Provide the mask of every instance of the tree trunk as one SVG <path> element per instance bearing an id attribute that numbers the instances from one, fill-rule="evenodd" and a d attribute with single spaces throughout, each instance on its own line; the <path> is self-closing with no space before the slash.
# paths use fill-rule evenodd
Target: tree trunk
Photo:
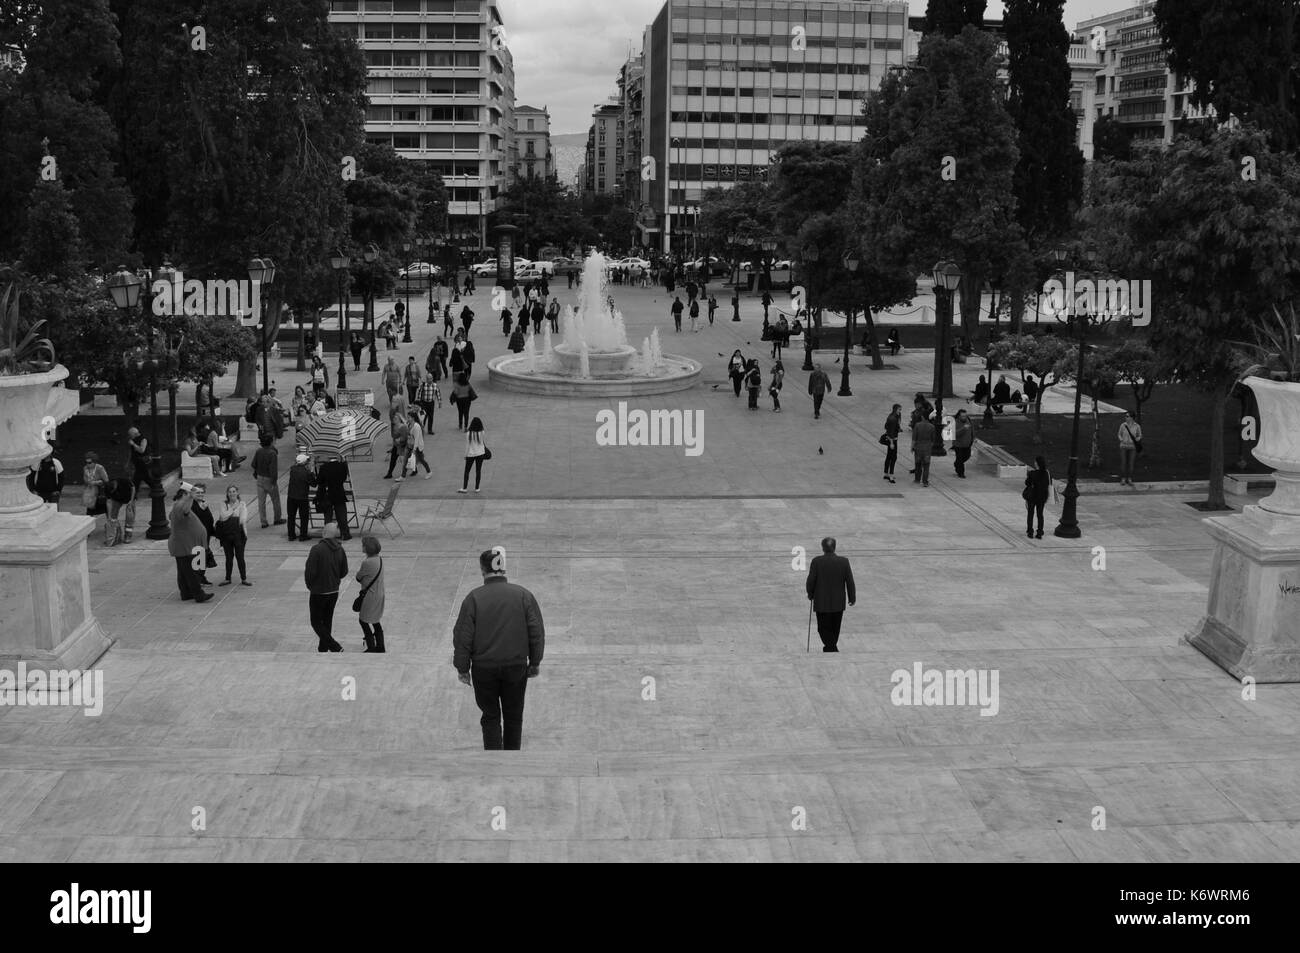
<path id="1" fill-rule="evenodd" d="M 1226 387 L 1220 385 L 1215 392 L 1217 399 L 1212 402 L 1209 491 L 1206 505 L 1208 509 L 1227 509 L 1224 488 L 1224 445 L 1223 434 L 1225 423 L 1225 409 L 1227 394 L 1232 382 Z"/>
<path id="2" fill-rule="evenodd" d="M 961 286 L 961 319 L 962 335 L 966 343 L 962 350 L 963 354 L 969 354 L 978 334 L 984 276 L 977 271 L 962 277 Z"/>
<path id="3" fill-rule="evenodd" d="M 877 338 L 876 328 L 870 306 L 864 308 L 864 319 L 871 355 L 871 365 L 873 370 L 881 370 L 885 367 Z"/>
<path id="4" fill-rule="evenodd" d="M 1040 445 L 1044 442 L 1042 434 L 1042 412 L 1041 407 L 1044 388 L 1040 388 L 1039 394 L 1036 397 L 1034 403 L 1034 413 L 1035 419 L 1033 440 L 1033 444 Z"/>

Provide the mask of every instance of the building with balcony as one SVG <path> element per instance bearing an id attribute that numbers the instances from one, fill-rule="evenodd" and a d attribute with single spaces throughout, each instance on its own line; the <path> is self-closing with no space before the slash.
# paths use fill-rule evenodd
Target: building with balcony
<path id="1" fill-rule="evenodd" d="M 1081 96 L 1080 107 L 1087 109 L 1085 158 L 1092 159 L 1091 128 L 1103 116 L 1114 117 L 1131 133 L 1135 145 L 1170 143 L 1186 123 L 1216 121 L 1212 110 L 1203 110 L 1190 105 L 1191 83 L 1170 70 L 1154 15 L 1154 2 L 1144 2 L 1121 10 L 1079 22 L 1074 32 L 1077 43 L 1089 44 L 1094 31 L 1104 31 L 1104 48 L 1093 52 L 1098 64 L 1092 77 L 1091 106 L 1086 108 Z"/>
<path id="2" fill-rule="evenodd" d="M 593 122 L 589 129 L 586 160 L 584 166 L 585 180 L 583 186 L 585 192 L 597 194 L 614 194 L 621 191 L 619 133 L 622 110 L 618 102 L 610 102 L 597 107 L 593 113 Z"/>
<path id="3" fill-rule="evenodd" d="M 331 0 L 330 21 L 338 32 L 354 38 L 363 50 L 368 67 L 366 135 L 368 142 L 390 145 L 405 158 L 426 162 L 443 176 L 449 197 L 448 222 L 450 238 L 468 254 L 488 246 L 486 223 L 509 179 L 515 140 L 515 87 L 513 59 L 505 43 L 504 25 L 496 0 Z"/>
<path id="4" fill-rule="evenodd" d="M 863 136 L 862 100 L 877 87 L 892 66 L 904 66 L 917 41 L 909 28 L 907 3 L 888 0 L 797 0 L 780 5 L 768 0 L 668 0 L 645 31 L 643 40 L 644 114 L 641 155 L 655 160 L 655 178 L 646 184 L 639 225 L 643 244 L 667 251 L 684 251 L 694 209 L 707 189 L 766 179 L 771 157 L 784 143 L 794 140 L 853 142 Z"/>
<path id="5" fill-rule="evenodd" d="M 517 152 L 516 175 L 519 179 L 542 178 L 546 180 L 556 175 L 555 158 L 551 143 L 550 116 L 547 107 L 538 108 L 524 105 L 515 108 L 515 140 Z"/>
<path id="6" fill-rule="evenodd" d="M 625 203 L 637 209 L 649 196 L 643 193 L 643 182 L 641 176 L 642 142 L 644 131 L 644 62 L 642 56 L 629 57 L 620 71 L 618 82 L 618 91 L 621 113 L 619 129 L 619 166 L 620 188 Z"/>

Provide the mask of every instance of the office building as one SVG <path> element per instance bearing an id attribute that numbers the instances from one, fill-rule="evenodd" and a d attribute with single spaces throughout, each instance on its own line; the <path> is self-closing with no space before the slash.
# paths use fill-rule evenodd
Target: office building
<path id="1" fill-rule="evenodd" d="M 330 18 L 337 31 L 355 38 L 364 51 L 368 68 L 366 141 L 391 145 L 403 157 L 426 162 L 442 175 L 448 192 L 449 236 L 468 254 L 489 246 L 486 218 L 495 209 L 500 192 L 508 185 L 514 138 L 514 67 L 496 0 L 332 0 Z"/>
<path id="2" fill-rule="evenodd" d="M 907 3 L 858 0 L 802 0 L 780 5 L 768 0 L 668 0 L 644 33 L 644 124 L 642 155 L 654 159 L 656 177 L 646 185 L 639 217 L 642 243 L 665 251 L 686 249 L 686 234 L 704 190 L 766 179 L 770 159 L 783 143 L 793 140 L 852 142 L 863 135 L 862 102 L 867 93 L 877 88 L 891 67 L 905 65 L 918 39 L 909 28 Z"/>

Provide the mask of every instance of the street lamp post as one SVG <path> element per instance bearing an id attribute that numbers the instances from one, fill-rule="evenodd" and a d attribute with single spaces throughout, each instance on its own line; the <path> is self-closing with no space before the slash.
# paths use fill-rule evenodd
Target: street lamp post
<path id="1" fill-rule="evenodd" d="M 936 399 L 935 430 L 931 456 L 942 457 L 947 455 L 943 435 L 944 424 L 943 411 L 943 399 L 951 388 L 951 359 L 947 342 L 951 326 L 953 310 L 953 298 L 962 278 L 961 270 L 954 262 L 946 260 L 936 264 L 932 273 L 936 297 L 941 289 L 945 296 L 942 318 L 936 313 L 937 324 L 933 390 Z"/>
<path id="2" fill-rule="evenodd" d="M 812 354 L 816 344 L 814 337 L 814 326 L 812 318 L 812 273 L 810 268 L 807 278 L 808 284 L 807 292 L 808 298 L 805 311 L 804 338 L 805 359 L 802 370 L 810 372 L 814 370 Z M 802 256 L 805 262 L 816 264 L 819 258 L 819 249 L 815 242 L 810 242 L 802 248 Z"/>
<path id="3" fill-rule="evenodd" d="M 410 307 L 410 252 L 412 244 L 409 240 L 403 242 L 402 246 L 407 263 L 404 285 L 405 301 L 405 310 L 404 314 L 405 322 L 404 334 L 402 339 L 402 343 L 412 343 L 411 330 Z"/>
<path id="4" fill-rule="evenodd" d="M 1000 293 L 1002 286 L 1002 281 L 999 277 L 990 281 L 990 287 L 993 301 L 997 302 L 993 307 L 994 327 L 989 329 L 986 347 L 986 379 L 989 389 L 985 397 L 985 408 L 980 430 L 998 429 L 994 419 L 994 414 L 991 397 L 993 370 L 993 363 L 991 349 L 994 342 L 993 336 L 998 324 L 998 308 L 1000 308 Z"/>
<path id="5" fill-rule="evenodd" d="M 330 265 L 337 278 L 339 314 L 338 326 L 339 344 L 339 361 L 336 385 L 338 389 L 346 388 L 346 366 L 345 362 L 346 342 L 344 299 L 343 293 L 345 276 L 350 265 L 350 259 L 340 250 L 335 250 L 330 259 Z"/>
<path id="6" fill-rule="evenodd" d="M 841 386 L 836 396 L 853 396 L 849 385 L 850 369 L 851 340 L 854 329 L 855 310 L 850 306 L 846 314 L 845 337 L 843 355 L 843 367 L 841 373 Z M 851 283 L 860 263 L 859 258 L 850 251 L 843 256 L 842 264 L 849 273 Z"/>
<path id="7" fill-rule="evenodd" d="M 247 268 L 250 280 L 260 288 L 268 287 L 274 280 L 275 266 L 271 259 L 254 258 L 248 264 Z M 268 348 L 267 328 L 268 318 L 265 306 L 261 306 L 261 313 L 258 317 L 260 322 L 263 381 L 262 386 L 262 394 L 269 391 Z"/>
<path id="8" fill-rule="evenodd" d="M 775 238 L 768 237 L 762 241 L 761 246 L 763 253 L 763 259 L 764 269 L 762 277 L 762 290 L 770 292 L 771 285 L 770 276 L 770 266 L 773 259 L 773 254 L 778 244 Z"/>
<path id="9" fill-rule="evenodd" d="M 151 323 L 152 275 L 146 267 L 137 274 L 130 273 L 124 266 L 106 282 L 114 305 L 128 318 L 137 303 L 143 301 L 142 315 L 145 325 L 149 351 L 148 360 L 135 362 L 137 370 L 149 369 L 151 423 L 149 469 L 151 516 L 146 538 L 153 540 L 167 540 L 171 533 L 165 509 L 165 495 L 162 482 L 160 447 L 158 433 L 157 383 L 158 358 L 154 347 L 155 331 Z M 124 357 L 124 362 L 130 362 L 129 354 Z"/>
<path id="10" fill-rule="evenodd" d="M 363 293 L 363 302 L 369 325 L 370 333 L 368 372 L 376 372 L 380 370 L 377 358 L 375 318 L 373 307 L 373 287 L 371 283 L 373 275 L 368 275 Z M 366 265 L 373 265 L 379 256 L 378 247 L 373 243 L 368 243 L 363 250 L 363 259 Z"/>
<path id="11" fill-rule="evenodd" d="M 1087 346 L 1087 332 L 1090 323 L 1095 322 L 1100 325 L 1108 323 L 1113 316 L 1108 312 L 1074 312 L 1074 302 L 1066 301 L 1063 313 L 1054 309 L 1053 313 L 1057 320 L 1074 326 L 1078 333 L 1078 365 L 1077 369 L 1070 455 L 1067 471 L 1067 485 L 1062 494 L 1064 500 L 1058 525 L 1054 531 L 1054 535 L 1061 538 L 1076 539 L 1082 535 L 1077 518 L 1077 500 L 1080 495 L 1077 482 L 1081 408 Z M 1062 261 L 1065 255 L 1057 255 L 1057 261 Z"/>

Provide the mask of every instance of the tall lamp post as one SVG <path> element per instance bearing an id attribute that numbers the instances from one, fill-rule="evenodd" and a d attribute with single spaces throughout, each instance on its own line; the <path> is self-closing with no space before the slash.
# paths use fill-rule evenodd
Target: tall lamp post
<path id="1" fill-rule="evenodd" d="M 372 275 L 367 274 L 363 292 L 363 302 L 368 321 L 370 333 L 368 372 L 376 372 L 380 370 L 377 358 L 375 317 L 373 309 L 373 287 L 371 283 Z M 372 265 L 379 257 L 378 247 L 372 242 L 367 244 L 363 251 L 363 259 L 366 265 Z"/>
<path id="2" fill-rule="evenodd" d="M 248 264 L 247 269 L 250 281 L 260 288 L 266 288 L 273 283 L 275 275 L 275 266 L 271 259 L 254 258 Z M 257 316 L 260 321 L 262 364 L 262 393 L 266 393 L 269 389 L 268 354 L 268 343 L 267 326 L 269 319 L 264 304 L 261 308 L 261 314 Z M 257 297 L 260 304 L 260 293 Z"/>
<path id="3" fill-rule="evenodd" d="M 1053 534 L 1059 538 L 1078 539 L 1082 534 L 1077 518 L 1077 499 L 1080 495 L 1077 483 L 1081 406 L 1087 347 L 1087 332 L 1090 323 L 1106 324 L 1113 318 L 1109 312 L 1076 312 L 1072 301 L 1066 300 L 1063 309 L 1053 309 L 1054 317 L 1076 330 L 1078 335 L 1078 365 L 1075 383 L 1075 394 L 1070 455 L 1067 472 L 1067 485 L 1062 494 L 1064 500 L 1058 525 Z M 1061 248 L 1053 253 L 1059 263 L 1067 256 Z"/>
<path id="4" fill-rule="evenodd" d="M 412 343 L 410 309 L 410 251 L 413 244 L 408 240 L 402 243 L 404 254 L 407 261 L 404 285 L 405 301 L 405 310 L 404 314 L 405 324 L 404 333 L 402 343 Z"/>
<path id="5" fill-rule="evenodd" d="M 947 455 L 943 435 L 943 400 L 951 389 L 951 358 L 949 354 L 948 338 L 951 327 L 953 312 L 953 298 L 962 278 L 962 272 L 956 264 L 948 259 L 935 264 L 932 274 L 936 296 L 942 289 L 945 299 L 941 317 L 936 313 L 937 328 L 933 388 L 936 404 L 934 441 L 932 447 L 932 456 L 942 457 Z"/>
<path id="6" fill-rule="evenodd" d="M 152 277 L 148 269 L 142 269 L 139 274 L 133 274 L 123 266 L 107 280 L 108 289 L 115 306 L 128 318 L 142 298 L 142 288 L 146 289 L 143 298 L 142 317 L 145 323 L 148 346 L 148 359 L 132 361 L 130 353 L 124 355 L 124 363 L 134 363 L 137 370 L 149 372 L 150 390 L 151 433 L 149 441 L 149 477 L 151 508 L 151 517 L 146 536 L 152 540 L 167 540 L 171 534 L 165 510 L 165 495 L 162 482 L 160 447 L 158 433 L 157 384 L 158 356 L 154 348 L 155 334 L 151 319 Z"/>
<path id="7" fill-rule="evenodd" d="M 814 368 L 812 354 L 817 343 L 815 339 L 812 315 L 813 311 L 811 302 L 812 292 L 812 272 L 810 268 L 807 278 L 808 282 L 805 320 L 804 329 L 804 340 L 805 358 L 802 370 L 812 372 Z M 802 248 L 802 256 L 805 262 L 815 264 L 819 259 L 819 249 L 816 243 L 810 241 Z"/>
<path id="8" fill-rule="evenodd" d="M 1003 282 L 1000 277 L 989 280 L 994 324 L 989 330 L 986 346 L 986 380 L 988 384 L 989 391 L 985 396 L 985 408 L 980 429 L 984 430 L 997 429 L 991 400 L 992 378 L 994 369 L 991 351 L 994 341 L 994 334 L 998 324 L 998 314 L 1001 304 L 1001 291 Z"/>
<path id="9" fill-rule="evenodd" d="M 331 269 L 335 272 L 337 280 L 339 313 L 338 329 L 339 343 L 339 361 L 336 385 L 338 389 L 346 388 L 346 362 L 345 355 L 348 335 L 345 309 L 344 304 L 344 282 L 350 263 L 350 258 L 340 250 L 335 250 L 330 259 Z"/>
<path id="10" fill-rule="evenodd" d="M 766 291 L 770 291 L 771 282 L 770 279 L 770 266 L 773 259 L 773 253 L 776 249 L 778 244 L 775 238 L 767 237 L 762 241 L 761 246 L 763 253 L 763 258 L 764 268 L 762 278 L 762 290 Z"/>
<path id="11" fill-rule="evenodd" d="M 843 365 L 841 373 L 841 386 L 836 396 L 853 396 L 849 384 L 850 370 L 849 366 L 852 334 L 855 329 L 855 310 L 851 306 L 846 314 L 845 338 L 843 356 Z M 842 264 L 849 274 L 851 283 L 860 264 L 859 258 L 850 251 L 846 251 L 842 260 Z"/>

